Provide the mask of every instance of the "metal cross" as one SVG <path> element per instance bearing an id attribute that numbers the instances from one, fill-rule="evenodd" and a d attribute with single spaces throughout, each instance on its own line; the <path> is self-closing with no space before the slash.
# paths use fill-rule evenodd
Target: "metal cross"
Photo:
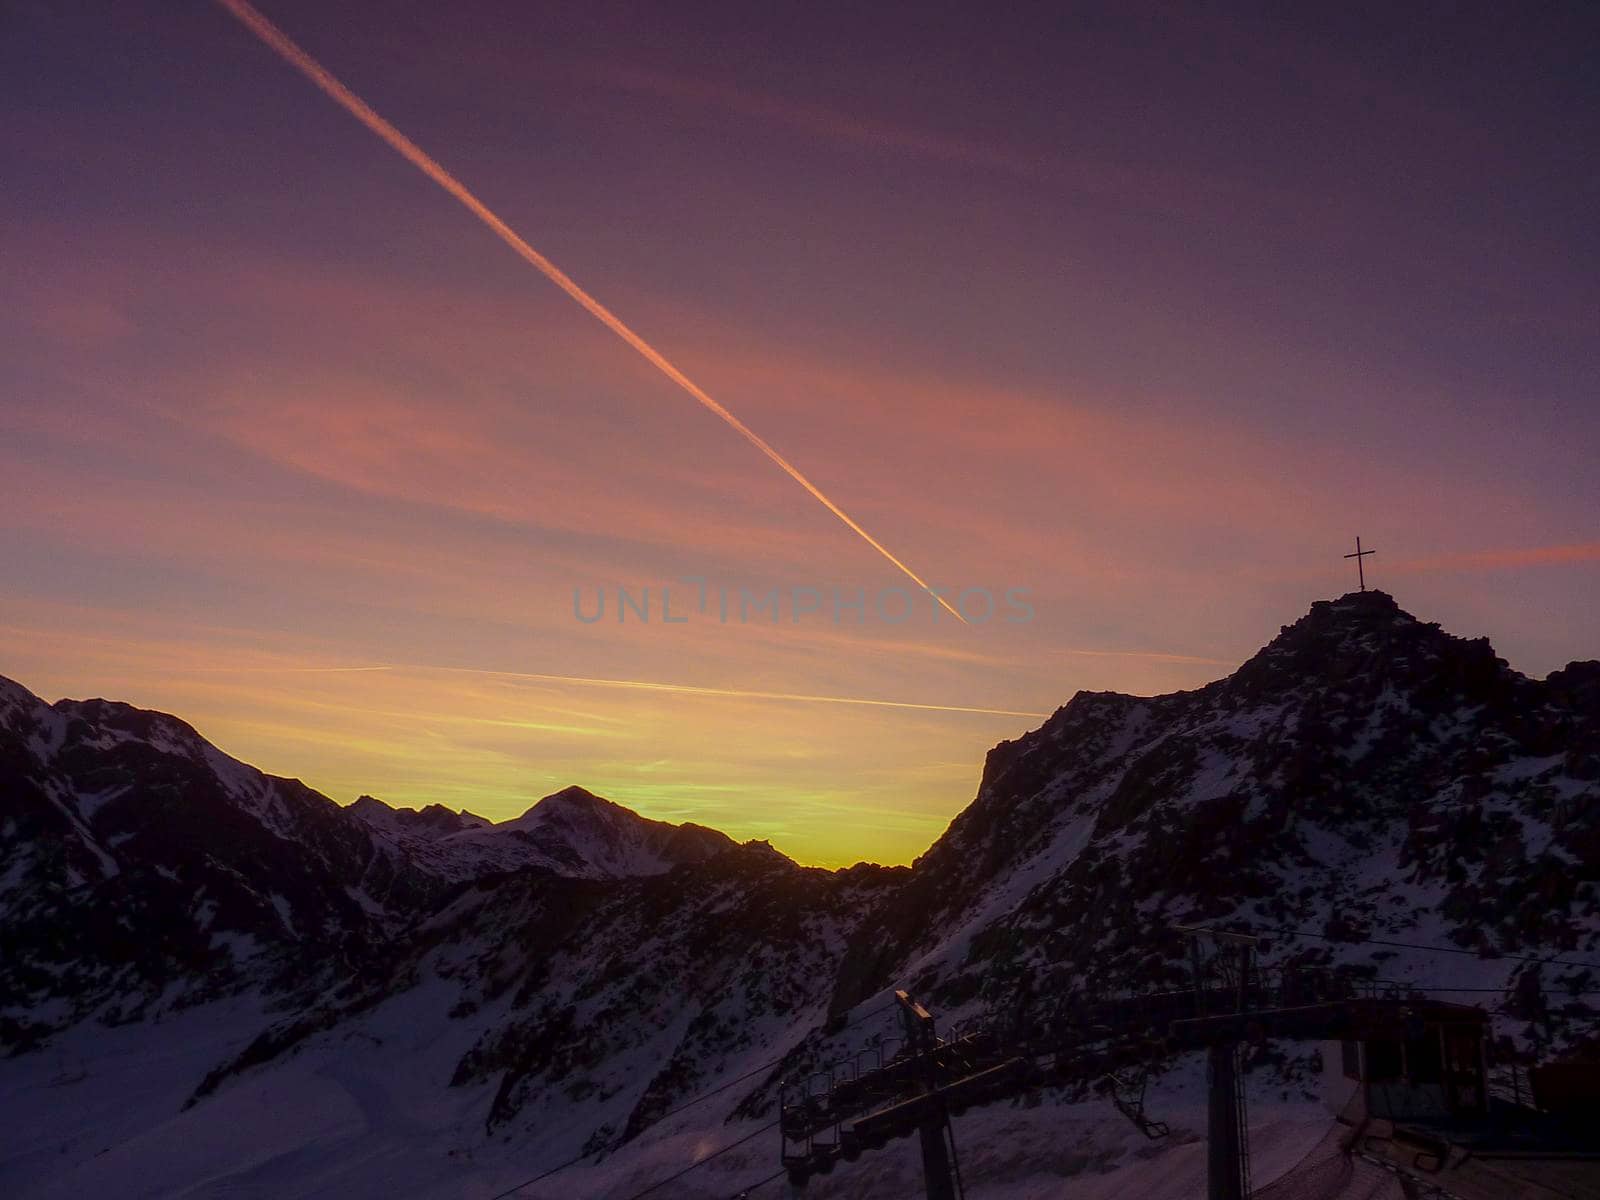
<path id="1" fill-rule="evenodd" d="M 1362 560 L 1365 556 L 1374 554 L 1376 550 L 1362 550 L 1360 536 L 1356 537 L 1356 552 L 1344 555 L 1345 558 L 1356 558 L 1358 567 L 1358 577 L 1361 592 L 1365 591 L 1363 566 Z"/>

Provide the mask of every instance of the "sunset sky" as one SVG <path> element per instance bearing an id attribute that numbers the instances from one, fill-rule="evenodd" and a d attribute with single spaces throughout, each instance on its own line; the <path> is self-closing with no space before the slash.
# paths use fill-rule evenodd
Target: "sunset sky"
<path id="1" fill-rule="evenodd" d="M 1354 589 L 1353 537 L 1375 548 L 1367 581 L 1536 676 L 1600 652 L 1600 102 L 1592 6 L 1300 6 L 1291 25 L 1271 6 L 960 6 L 761 5 L 259 0 L 267 17 L 774 448 L 912 570 L 943 589 L 988 588 L 1002 611 L 966 626 L 921 601 L 903 623 L 819 614 L 744 623 L 694 611 L 692 575 L 728 589 L 879 593 L 908 580 L 752 445 L 655 369 L 215 4 L 13 0 L 0 15 L 0 671 L 48 698 L 104 696 L 177 713 L 231 754 L 348 802 L 361 793 L 506 817 L 575 782 L 658 818 L 704 822 L 822 865 L 910 861 L 973 796 L 985 752 L 1085 689 L 1161 693 L 1223 676 L 1316 600 Z M 615 620 L 615 591 L 666 585 L 684 624 Z M 1032 621 L 1003 621 L 1006 588 L 1027 589 Z M 572 610 L 604 587 L 606 617 L 587 625 Z"/>

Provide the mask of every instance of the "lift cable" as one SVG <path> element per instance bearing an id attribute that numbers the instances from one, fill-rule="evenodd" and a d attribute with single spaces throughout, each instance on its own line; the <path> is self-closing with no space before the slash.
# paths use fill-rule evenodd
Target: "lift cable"
<path id="1" fill-rule="evenodd" d="M 732 1142 L 693 1162 L 675 1172 L 656 1181 L 629 1196 L 625 1200 L 638 1200 L 723 1154 L 778 1126 L 781 1120 L 774 1120 L 748 1133 Z"/>
<path id="2" fill-rule="evenodd" d="M 1481 959 L 1498 958 L 1550 966 L 1562 966 L 1600 970 L 1600 963 L 1578 961 L 1497 951 L 1491 954 L 1485 954 L 1479 950 L 1460 947 L 1447 947 L 1372 938 L 1343 938 L 1288 928 L 1266 928 L 1263 932 L 1322 941 L 1334 944 L 1364 944 L 1445 954 L 1463 955 Z M 1205 932 L 1233 932 L 1229 931 L 1207 931 Z"/>
<path id="3" fill-rule="evenodd" d="M 1475 994 L 1505 994 L 1513 985 L 1502 987 L 1454 987 L 1419 984 L 1406 981 L 1376 980 L 1376 984 L 1389 987 L 1404 988 L 1426 993 Z M 1585 989 L 1574 992 L 1563 989 L 1558 993 L 1561 998 L 1595 996 L 1600 995 L 1600 990 Z"/>
<path id="4" fill-rule="evenodd" d="M 745 1200 L 753 1192 L 771 1183 L 784 1177 L 787 1173 L 787 1168 L 782 1168 L 756 1182 L 744 1186 L 739 1191 L 728 1198 L 728 1200 Z"/>

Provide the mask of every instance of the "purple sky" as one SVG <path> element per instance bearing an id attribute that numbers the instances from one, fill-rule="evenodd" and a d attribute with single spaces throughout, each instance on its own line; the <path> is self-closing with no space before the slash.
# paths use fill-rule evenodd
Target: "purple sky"
<path id="1" fill-rule="evenodd" d="M 359 792 L 507 815 L 574 781 L 660 817 L 706 821 L 819 862 L 910 858 L 970 799 L 985 749 L 1036 719 L 619 687 L 475 671 L 1046 713 L 1082 687 L 1166 691 L 1222 675 L 1311 603 L 1354 586 L 1344 554 L 1356 533 L 1378 549 L 1368 578 L 1420 616 L 1478 636 L 1533 675 L 1600 652 L 1600 403 L 1598 15 L 1592 5 L 1249 8 L 912 6 L 262 2 L 266 15 L 795 464 L 894 553 L 941 587 L 1028 588 L 1035 620 L 962 627 L 919 610 L 906 624 L 578 624 L 572 589 L 652 587 L 697 574 L 734 588 L 893 588 L 904 579 L 796 485 L 505 248 L 463 210 L 212 4 L 19 2 L 0 16 L 0 253 L 0 671 L 49 696 L 103 694 L 180 712 L 232 753 L 350 800 Z"/>

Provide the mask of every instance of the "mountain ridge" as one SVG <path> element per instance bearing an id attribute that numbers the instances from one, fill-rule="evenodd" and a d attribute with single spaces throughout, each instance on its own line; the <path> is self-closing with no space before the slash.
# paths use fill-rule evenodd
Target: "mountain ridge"
<path id="1" fill-rule="evenodd" d="M 1150 697 L 1080 691 L 1036 729 L 987 753 L 975 797 L 911 867 L 804 868 L 769 846 L 689 833 L 690 858 L 659 872 L 607 873 L 653 843 L 648 823 L 597 858 L 586 840 L 621 808 L 580 788 L 563 789 L 500 826 L 444 809 L 394 810 L 375 800 L 329 824 L 326 797 L 245 768 L 234 800 L 208 755 L 174 727 L 108 708 L 17 715 L 19 687 L 0 681 L 1 927 L 28 952 L 0 966 L 0 1040 L 15 1053 L 94 1019 L 131 1022 L 237 994 L 262 997 L 265 1026 L 170 1092 L 173 1128 L 278 1080 L 365 1074 L 359 1092 L 454 1098 L 427 1136 L 439 1157 L 516 1147 L 530 1165 L 627 1154 L 635 1144 L 766 1116 L 779 1083 L 859 1049 L 848 1026 L 878 1012 L 894 988 L 906 987 L 937 1013 L 942 1028 L 1015 1017 L 1033 1003 L 1182 986 L 1189 966 L 1180 922 L 1275 931 L 1268 966 L 1319 966 L 1394 987 L 1463 987 L 1492 1008 L 1498 1037 L 1547 1052 L 1600 1030 L 1600 803 L 1600 663 L 1579 661 L 1536 681 L 1509 669 L 1486 639 L 1458 639 L 1371 591 L 1318 602 L 1231 674 L 1196 689 Z M 282 906 L 184 858 L 133 861 L 132 884 L 99 870 L 92 845 L 125 868 L 122 809 L 136 793 L 159 813 L 256 812 L 303 847 L 310 880 Z M 245 912 L 269 969 L 246 969 L 194 933 L 195 903 L 225 900 Z M 552 831 L 581 832 L 565 873 L 546 859 L 514 867 L 460 853 L 500 830 L 508 843 L 536 854 Z M 101 943 L 128 935 L 101 929 L 110 898 L 139 930 L 191 933 L 126 962 Z M 96 905 L 38 885 L 43 860 L 80 873 Z M 402 1064 L 364 1046 L 415 1045 L 429 1066 L 418 1079 Z M 116 970 L 80 969 L 78 940 Z M 677 1107 L 709 1091 L 719 1098 L 683 1117 Z M 476 865 L 455 876 L 430 855 Z M 173 1009 L 171 980 L 190 980 Z"/>
<path id="2" fill-rule="evenodd" d="M 719 832 L 649 820 L 616 805 L 604 809 L 604 819 L 495 824 L 439 807 L 398 811 L 369 796 L 343 807 L 295 779 L 268 775 L 225 754 L 178 717 L 101 699 L 44 702 L 17 682 L 0 677 L 0 922 L 12 951 L 0 959 L 0 1044 L 26 1044 L 93 1013 L 125 1020 L 258 986 L 281 991 L 314 962 L 306 992 L 363 961 L 464 883 L 495 873 L 529 871 L 599 878 L 664 871 L 720 853 L 735 844 Z M 573 796 L 559 792 L 551 812 L 561 812 Z M 519 821 L 542 811 L 540 800 Z"/>
<path id="3" fill-rule="evenodd" d="M 1479 803 L 1495 791 L 1484 770 L 1561 751 L 1544 773 L 1577 786 L 1600 780 L 1600 739 L 1591 738 L 1600 709 L 1600 662 L 1575 662 L 1539 682 L 1511 670 L 1484 639 L 1458 639 L 1406 613 L 1384 592 L 1359 592 L 1316 604 L 1232 674 L 1200 688 L 1151 697 L 1081 692 L 1030 734 L 998 745 L 987 757 L 977 797 L 915 864 L 900 923 L 950 917 L 951 898 L 972 894 L 971 877 L 1021 868 L 1037 846 L 1080 837 L 1072 858 L 1081 876 L 1099 873 L 1098 893 L 1121 864 L 1099 861 L 1093 868 L 1080 856 L 1133 825 L 1148 849 L 1152 813 L 1173 818 L 1165 833 L 1194 840 L 1148 863 L 1147 887 L 1183 879 L 1200 843 L 1211 845 L 1222 827 L 1238 831 L 1220 851 L 1233 865 L 1187 919 L 1214 920 L 1234 915 L 1217 900 L 1224 890 L 1243 903 L 1242 885 L 1266 886 L 1258 866 L 1236 851 L 1248 835 L 1272 841 L 1271 825 L 1298 809 L 1313 822 L 1328 815 L 1362 833 L 1373 822 L 1426 820 L 1414 806 L 1402 810 L 1396 787 L 1423 794 L 1459 777 Z M 890 972 L 896 944 L 904 968 L 914 950 L 893 913 L 847 960 L 835 1005 L 849 1005 Z M 1585 827 L 1600 808 L 1585 787 L 1582 806 L 1559 814 L 1569 853 L 1590 875 L 1600 868 L 1600 848 Z M 1398 867 L 1412 867 L 1429 851 L 1408 824 Z M 1170 801 L 1188 789 L 1194 812 Z M 1058 802 L 1069 794 L 1077 803 L 1064 814 Z M 1464 832 L 1456 851 L 1474 856 Z M 1057 826 L 1063 817 L 1078 819 L 1070 832 Z M 1404 771 L 1407 755 L 1428 760 Z"/>

